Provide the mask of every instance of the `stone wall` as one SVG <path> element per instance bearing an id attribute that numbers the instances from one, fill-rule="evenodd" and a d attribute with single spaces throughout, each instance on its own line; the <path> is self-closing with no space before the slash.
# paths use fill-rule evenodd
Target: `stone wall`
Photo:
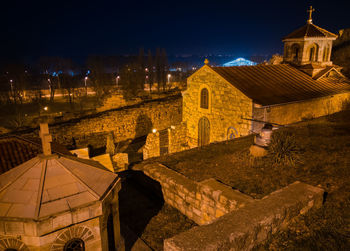
<path id="1" fill-rule="evenodd" d="M 168 131 L 169 140 L 168 145 L 168 153 L 173 153 L 183 151 L 190 148 L 187 139 L 187 126 L 185 122 L 181 123 L 176 125 L 174 125 L 167 129 Z M 148 134 L 147 138 L 146 143 L 143 150 L 143 159 L 148 159 L 148 158 L 160 156 L 160 143 L 159 132 L 155 132 L 157 133 L 152 133 Z"/>
<path id="2" fill-rule="evenodd" d="M 101 147 L 106 145 L 106 134 L 113 132 L 115 142 L 118 142 L 143 136 L 148 134 L 153 127 L 159 130 L 170 127 L 173 124 L 180 123 L 182 118 L 182 101 L 181 96 L 176 95 L 162 99 L 154 100 L 131 106 L 116 109 L 103 112 L 66 122 L 58 123 L 50 125 L 50 131 L 54 140 L 64 145 L 71 145 L 73 136 L 78 147 L 85 147 L 89 144 L 95 147 Z M 33 136 L 33 134 L 37 137 L 39 131 L 36 130 L 29 133 L 24 133 L 24 136 Z"/>
<path id="3" fill-rule="evenodd" d="M 146 143 L 143 150 L 143 158 L 144 160 L 150 158 L 160 156 L 160 145 L 159 132 L 155 132 L 157 133 L 152 133 L 148 134 L 146 141 Z"/>
<path id="4" fill-rule="evenodd" d="M 252 101 L 241 92 L 212 70 L 209 66 L 205 65 L 194 74 L 188 78 L 187 85 L 187 89 L 183 94 L 183 121 L 187 122 L 189 142 L 191 147 L 198 145 L 198 125 L 199 121 L 202 117 L 206 117 L 209 121 L 210 127 L 210 142 L 221 141 L 227 140 L 228 136 L 233 133 L 232 137 L 237 137 L 249 134 L 250 128 L 250 121 L 244 120 L 243 121 L 242 116 L 247 118 L 251 117 L 252 111 Z M 207 88 L 209 92 L 209 108 L 207 109 L 200 108 L 200 93 L 203 88 Z"/>
<path id="5" fill-rule="evenodd" d="M 228 250 L 250 250 L 256 245 L 266 240 L 268 236 L 276 232 L 280 227 L 286 225 L 294 217 L 300 214 L 304 214 L 309 210 L 313 208 L 319 208 L 322 204 L 324 191 L 322 189 L 305 184 L 305 183 L 296 182 L 284 188 L 274 192 L 260 200 L 255 201 L 246 205 L 245 207 L 225 215 L 211 224 L 196 227 L 164 241 L 164 251 L 173 251 L 196 250 L 200 251 L 219 250 L 223 251 Z"/>
<path id="6" fill-rule="evenodd" d="M 139 167 L 144 174 L 160 183 L 165 202 L 176 208 L 190 219 L 201 225 L 210 223 L 223 215 L 240 208 L 249 203 L 255 201 L 252 198 L 236 190 L 213 179 L 205 180 L 201 182 L 196 182 L 189 179 L 179 173 L 172 170 L 160 164 L 150 164 Z"/>
<path id="7" fill-rule="evenodd" d="M 337 112 L 341 111 L 345 102 L 350 103 L 350 93 L 343 93 L 345 94 L 340 94 L 299 102 L 292 103 L 259 108 L 254 105 L 253 111 L 254 115 L 254 119 L 272 122 L 284 125 L 293 123 L 308 119 L 314 118 L 331 114 Z M 253 123 L 254 131 L 258 131 L 261 126 L 262 128 L 262 123 Z"/>
<path id="8" fill-rule="evenodd" d="M 169 132 L 169 153 L 173 153 L 183 151 L 187 149 L 189 149 L 189 147 L 187 139 L 187 123 L 185 122 L 181 122 L 183 123 L 170 127 Z"/>

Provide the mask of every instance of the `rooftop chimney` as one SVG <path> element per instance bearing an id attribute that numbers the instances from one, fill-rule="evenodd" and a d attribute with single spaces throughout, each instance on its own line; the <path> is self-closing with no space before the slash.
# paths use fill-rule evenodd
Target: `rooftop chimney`
<path id="1" fill-rule="evenodd" d="M 41 123 L 40 126 L 40 130 L 39 135 L 41 139 L 42 143 L 42 146 L 43 154 L 47 156 L 52 154 L 51 149 L 52 136 L 49 133 L 49 128 L 47 123 Z"/>

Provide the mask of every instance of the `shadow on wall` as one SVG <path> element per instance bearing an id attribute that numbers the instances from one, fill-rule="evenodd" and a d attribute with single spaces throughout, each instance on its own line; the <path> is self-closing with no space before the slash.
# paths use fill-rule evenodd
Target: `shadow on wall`
<path id="1" fill-rule="evenodd" d="M 148 134 L 151 133 L 153 126 L 152 120 L 146 115 L 145 114 L 141 114 L 137 117 L 136 121 L 135 134 L 134 138 L 128 146 L 123 152 L 128 153 L 129 155 L 129 161 L 132 162 L 142 160 L 142 153 L 141 148 L 145 145 L 147 137 Z"/>
<path id="2" fill-rule="evenodd" d="M 125 241 L 125 250 L 131 250 L 131 249 L 139 237 L 141 237 L 144 230 L 154 216 L 158 214 L 164 204 L 163 195 L 161 191 L 161 187 L 159 183 L 151 179 L 139 171 L 127 171 L 120 175 L 129 177 L 123 179 L 122 188 L 119 193 L 119 204 L 121 227 L 121 233 Z"/>

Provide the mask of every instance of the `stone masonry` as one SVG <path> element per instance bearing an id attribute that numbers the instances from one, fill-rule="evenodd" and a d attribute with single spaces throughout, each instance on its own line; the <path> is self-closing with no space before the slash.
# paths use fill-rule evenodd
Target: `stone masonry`
<path id="1" fill-rule="evenodd" d="M 85 147 L 89 144 L 95 147 L 101 147 L 106 145 L 106 137 L 108 133 L 113 132 L 115 142 L 118 142 L 143 136 L 151 132 L 152 128 L 159 130 L 167 128 L 174 124 L 180 123 L 182 119 L 182 100 L 180 96 L 176 95 L 166 98 L 147 102 L 128 107 L 124 107 L 99 113 L 83 118 L 61 123 L 50 125 L 50 129 L 52 133 L 54 140 L 64 145 L 71 145 L 73 136 L 78 147 Z M 23 133 L 23 136 L 33 137 L 33 135 L 37 135 L 37 131 L 35 130 L 29 133 Z"/>
<path id="2" fill-rule="evenodd" d="M 238 210 L 228 213 L 211 224 L 202 226 L 195 227 L 189 230 L 164 241 L 164 251 L 211 251 L 218 250 L 222 251 L 231 250 L 250 250 L 256 245 L 262 242 L 279 229 L 287 224 L 293 218 L 300 214 L 304 214 L 311 209 L 321 207 L 323 200 L 323 190 L 300 182 L 296 182 L 284 188 L 274 192 L 260 200 L 255 201 Z"/>
<path id="3" fill-rule="evenodd" d="M 260 107 L 254 104 L 253 113 L 254 119 L 266 121 L 284 125 L 293 123 L 301 121 L 306 119 L 310 119 L 328 115 L 341 111 L 346 103 L 350 103 L 350 93 L 345 93 L 341 94 L 308 100 L 302 102 L 298 102 L 287 104 L 283 104 L 267 107 Z M 254 131 L 259 131 L 263 125 L 262 123 L 253 123 Z"/>
<path id="4" fill-rule="evenodd" d="M 207 224 L 212 222 L 223 215 L 238 209 L 254 201 L 252 198 L 219 182 L 214 179 L 210 179 L 199 182 L 192 181 L 181 174 L 166 167 L 160 164 L 149 164 L 140 167 L 144 174 L 159 182 L 162 188 L 162 191 L 165 202 L 176 208 L 185 215 L 200 225 Z"/>
<path id="5" fill-rule="evenodd" d="M 190 148 L 189 147 L 187 140 L 187 127 L 185 122 L 180 123 L 182 124 L 178 124 L 167 129 L 168 131 L 169 138 L 168 139 L 168 153 L 173 153 L 183 151 Z M 148 159 L 148 158 L 160 156 L 160 143 L 159 132 L 155 132 L 157 133 L 152 133 L 148 134 L 147 138 L 146 143 L 143 150 L 143 159 Z"/>
<path id="6" fill-rule="evenodd" d="M 214 72 L 209 66 L 205 65 L 191 76 L 187 79 L 187 89 L 183 94 L 183 121 L 187 122 L 189 144 L 192 148 L 198 146 L 198 124 L 201 117 L 205 117 L 209 120 L 210 126 L 210 142 L 227 140 L 228 136 L 228 131 L 232 126 L 236 131 L 234 137 L 237 137 L 250 134 L 250 122 L 242 119 L 242 117 L 249 118 L 252 114 L 252 101 L 240 91 L 234 87 L 219 75 Z M 207 109 L 200 108 L 200 93 L 203 88 L 207 88 L 209 93 L 209 108 Z"/>

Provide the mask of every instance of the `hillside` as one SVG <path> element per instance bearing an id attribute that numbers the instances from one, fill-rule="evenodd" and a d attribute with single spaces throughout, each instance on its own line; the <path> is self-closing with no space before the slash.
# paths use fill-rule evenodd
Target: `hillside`
<path id="1" fill-rule="evenodd" d="M 348 250 L 350 246 L 350 155 L 350 111 L 344 111 L 336 114 L 296 124 L 287 128 L 282 129 L 291 134 L 297 146 L 296 162 L 293 166 L 287 163 L 281 164 L 276 164 L 272 154 L 256 160 L 249 156 L 249 147 L 253 141 L 252 136 L 226 142 L 213 144 L 199 149 L 194 149 L 145 161 L 146 164 L 153 161 L 160 162 L 194 180 L 199 181 L 209 178 L 214 178 L 256 198 L 260 198 L 297 180 L 316 186 L 322 187 L 326 191 L 325 202 L 321 209 L 298 218 L 283 231 L 277 233 L 256 250 L 264 250 L 268 249 L 279 250 L 322 250 L 326 249 L 333 250 Z"/>

